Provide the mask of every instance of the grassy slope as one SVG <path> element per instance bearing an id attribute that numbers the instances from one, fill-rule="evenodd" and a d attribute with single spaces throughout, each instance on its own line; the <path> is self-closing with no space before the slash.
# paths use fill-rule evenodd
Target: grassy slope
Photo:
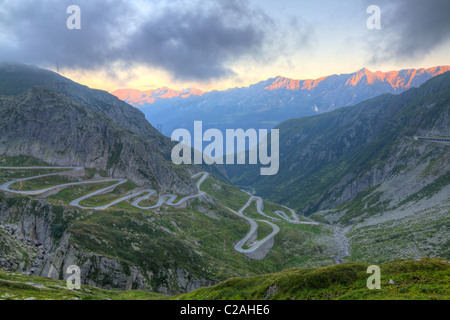
<path id="1" fill-rule="evenodd" d="M 367 280 L 370 275 L 366 273 L 369 264 L 351 263 L 314 269 L 297 269 L 287 270 L 279 273 L 247 278 L 237 278 L 228 280 L 214 287 L 200 289 L 181 297 L 183 299 L 207 299 L 211 300 L 226 299 L 247 299 L 252 300 L 269 298 L 274 299 L 309 299 L 316 300 L 343 299 L 347 300 L 362 299 L 450 299 L 450 262 L 440 259 L 423 259 L 419 261 L 406 260 L 392 262 L 381 265 L 381 290 L 368 290 L 366 286 Z M 388 284 L 391 278 L 395 284 Z"/>
<path id="2" fill-rule="evenodd" d="M 33 298 L 37 300 L 43 300 L 47 299 L 56 300 L 74 300 L 76 299 L 89 300 L 157 300 L 167 298 L 166 296 L 150 292 L 140 291 L 116 291 L 100 289 L 92 286 L 82 285 L 81 290 L 69 290 L 66 286 L 66 282 L 59 280 L 55 280 L 47 278 L 32 276 L 26 276 L 20 273 L 12 272 L 0 271 L 0 299 L 9 300 L 21 300 L 29 298 Z M 30 283 L 39 284 L 46 288 L 32 286 Z"/>
<path id="3" fill-rule="evenodd" d="M 397 193 L 405 192 L 401 184 L 402 178 L 398 179 L 395 177 L 387 183 L 370 188 L 360 193 L 354 201 L 345 203 L 331 210 L 316 213 L 311 217 L 325 223 L 329 221 L 339 221 L 343 229 L 347 229 L 351 248 L 351 255 L 347 260 L 365 262 L 368 258 L 372 261 L 383 262 L 405 258 L 413 259 L 424 256 L 450 258 L 450 244 L 448 236 L 448 217 L 450 213 L 450 200 L 445 190 L 449 190 L 450 180 L 449 172 L 442 174 L 443 170 L 449 167 L 449 160 L 444 156 L 436 157 L 431 162 L 426 154 L 420 160 L 421 169 L 399 168 L 402 173 L 399 177 L 408 176 L 407 181 L 417 181 L 409 187 L 409 195 L 397 197 Z M 434 174 L 439 171 L 440 177 L 428 183 L 428 176 Z M 419 142 L 411 142 L 415 144 L 422 144 Z M 393 184 L 395 188 L 389 187 Z"/>
<path id="4" fill-rule="evenodd" d="M 322 226 L 316 226 L 292 224 L 282 221 L 276 222 L 282 231 L 275 237 L 275 244 L 268 256 L 261 262 L 265 265 L 270 265 L 274 268 L 281 270 L 287 267 L 295 267 L 327 265 L 333 263 L 332 257 L 333 255 L 332 248 L 331 230 Z M 243 192 L 239 188 L 221 182 L 213 178 L 208 178 L 202 186 L 202 190 L 205 191 L 220 203 L 238 212 L 248 201 L 249 195 Z M 277 217 L 273 212 L 278 210 L 283 211 L 290 216 L 290 212 L 281 206 L 272 202 L 264 201 L 264 212 L 270 216 Z M 244 214 L 250 218 L 257 219 L 268 220 L 257 213 L 255 202 L 245 210 Z M 267 224 L 261 222 L 261 235 L 258 231 L 258 239 L 265 235 L 263 229 L 270 233 Z M 244 223 L 247 228 L 245 232 L 248 232 L 248 224 Z"/>
<path id="5" fill-rule="evenodd" d="M 424 258 L 419 261 L 407 260 L 396 261 L 380 265 L 381 271 L 381 290 L 369 290 L 366 286 L 367 280 L 370 274 L 365 273 L 369 264 L 351 263 L 314 269 L 292 269 L 278 273 L 246 278 L 233 278 L 213 287 L 199 289 L 185 295 L 177 296 L 166 296 L 143 291 L 113 291 L 82 285 L 81 290 L 67 290 L 65 281 L 36 277 L 25 276 L 19 273 L 15 273 L 0 271 L 0 298 L 9 300 L 30 298 L 41 299 L 80 299 L 145 300 L 168 299 L 195 300 L 242 299 L 253 300 L 272 299 L 289 300 L 293 299 L 326 300 L 382 300 L 386 299 L 393 300 L 415 299 L 430 300 L 448 300 L 450 296 L 450 263 L 442 259 L 428 259 Z M 43 284 L 47 288 L 37 288 L 25 283 Z M 21 282 L 12 283 L 3 280 Z M 392 279 L 394 284 L 388 283 Z"/>

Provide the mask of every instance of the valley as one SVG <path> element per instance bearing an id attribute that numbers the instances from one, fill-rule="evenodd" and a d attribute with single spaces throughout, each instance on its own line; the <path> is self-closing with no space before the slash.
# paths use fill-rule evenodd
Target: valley
<path id="1" fill-rule="evenodd" d="M 258 168 L 247 166 L 227 166 L 228 177 L 234 184 L 243 185 L 269 200 L 294 208 L 298 212 L 315 220 L 338 227 L 341 234 L 338 238 L 347 237 L 349 245 L 349 261 L 384 262 L 402 258 L 416 259 L 424 256 L 433 257 L 448 257 L 449 242 L 448 237 L 450 206 L 450 146 L 448 142 L 450 117 L 449 73 L 445 73 L 430 80 L 422 86 L 399 95 L 383 95 L 357 105 L 314 117 L 294 119 L 284 122 L 277 127 L 280 131 L 280 173 L 272 177 L 261 177 L 257 175 Z"/>
<path id="2" fill-rule="evenodd" d="M 15 300 L 146 300 L 142 314 L 176 319 L 186 317 L 228 318 L 241 315 L 278 319 L 324 314 L 362 317 L 346 303 L 298 302 L 304 300 L 450 300 L 450 291 L 450 4 L 450 0 L 342 1 L 167 0 L 155 1 L 77 1 L 76 5 L 58 0 L 30 1 L 0 0 L 0 305 L 4 315 L 30 310 L 33 316 L 63 314 L 45 302 L 42 309 L 17 307 Z M 404 318 L 424 307 L 414 301 L 413 308 L 398 304 L 368 306 L 372 313 Z M 119 302 L 95 309 L 99 318 L 125 310 Z M 84 310 L 80 301 L 71 313 L 95 314 Z"/>
<path id="3" fill-rule="evenodd" d="M 189 297 L 258 297 L 262 294 L 229 293 L 197 294 L 233 278 L 244 279 L 256 277 L 271 279 L 273 273 L 286 273 L 286 277 L 294 277 L 288 270 L 342 270 L 359 264 L 356 273 L 361 272 L 363 264 L 380 264 L 407 259 L 417 261 L 422 258 L 448 259 L 449 172 L 449 74 L 437 75 L 421 86 L 397 95 L 382 95 L 353 106 L 314 116 L 284 121 L 276 127 L 280 133 L 280 172 L 273 176 L 260 176 L 258 165 L 176 165 L 169 160 L 175 144 L 156 130 L 146 121 L 143 113 L 104 92 L 88 89 L 48 71 L 22 66 L 1 67 L 0 85 L 0 103 L 0 269 L 30 277 L 65 280 L 67 266 L 75 265 L 80 267 L 83 286 L 102 289 L 101 297 L 115 297 L 106 290 L 125 290 L 117 298 L 169 298 L 185 294 Z M 20 286 L 33 281 L 15 281 L 12 273 L 4 278 L 10 287 Z M 314 298 L 301 289 L 295 298 Z M 433 289 L 433 296 L 440 297 L 440 289 Z M 361 293 L 355 287 L 350 295 Z M 37 77 L 26 77 L 33 72 Z"/>

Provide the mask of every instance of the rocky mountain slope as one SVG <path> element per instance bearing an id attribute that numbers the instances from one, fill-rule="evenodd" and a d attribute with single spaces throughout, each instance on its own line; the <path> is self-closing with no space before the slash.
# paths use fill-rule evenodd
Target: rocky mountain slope
<path id="1" fill-rule="evenodd" d="M 139 108 L 144 112 L 148 120 L 154 125 L 162 124 L 163 133 L 170 136 L 173 130 L 180 128 L 192 129 L 194 120 L 202 120 L 205 128 L 232 129 L 242 128 L 246 129 L 251 128 L 259 129 L 272 128 L 283 121 L 299 117 L 310 116 L 334 110 L 345 106 L 352 105 L 385 93 L 400 93 L 413 87 L 417 87 L 433 77 L 450 70 L 447 65 L 428 69 L 412 69 L 389 72 L 372 72 L 366 69 L 349 74 L 334 75 L 313 80 L 297 80 L 281 77 L 266 80 L 245 88 L 236 88 L 223 91 L 214 91 L 196 95 L 171 94 L 164 99 L 154 99 L 152 94 L 145 92 L 138 92 L 127 90 L 122 90 L 114 93 L 119 97 Z M 164 94 L 169 94 L 171 90 L 160 90 Z"/>
<path id="2" fill-rule="evenodd" d="M 155 210 L 135 206 L 132 198 L 120 202 L 105 209 L 83 209 L 70 205 L 73 200 L 104 187 L 109 181 L 104 179 L 102 187 L 97 184 L 79 184 L 34 196 L 14 195 L 8 192 L 0 192 L 0 268 L 57 279 L 65 279 L 68 265 L 77 265 L 81 268 L 82 283 L 109 289 L 139 289 L 168 294 L 189 292 L 201 286 L 210 285 L 234 276 L 244 276 L 276 271 L 294 266 L 325 265 L 333 263 L 333 257 L 338 250 L 333 240 L 331 227 L 271 220 L 279 225 L 279 230 L 263 260 L 256 260 L 236 250 L 234 246 L 249 232 L 250 224 L 232 210 L 237 211 L 248 201 L 249 195 L 210 176 L 202 185 L 203 195 L 177 206 L 159 205 Z M 22 157 L 0 157 L 0 184 L 22 177 L 35 176 L 38 171 L 41 175 L 57 169 L 20 169 L 26 166 L 49 166 L 39 160 Z M 35 190 L 69 181 L 87 181 L 100 172 L 85 168 L 85 176 L 50 176 L 34 179 L 31 185 L 26 181 L 16 183 L 16 189 Z M 131 183 L 89 198 L 93 206 L 112 202 L 135 190 L 136 186 Z M 273 229 L 261 222 L 253 233 L 251 242 L 256 245 L 272 233 Z M 285 208 L 265 201 L 265 213 L 276 219 L 274 213 Z M 246 210 L 245 214 L 256 219 L 262 219 L 254 205 Z M 143 206 L 154 205 L 158 198 L 152 197 L 141 202 Z"/>
<path id="3" fill-rule="evenodd" d="M 147 222 L 145 217 L 127 219 L 124 213 L 116 212 L 117 218 L 110 216 L 102 219 L 102 224 L 88 222 L 89 213 L 59 205 L 54 205 L 44 200 L 32 200 L 24 198 L 7 198 L 1 193 L 0 198 L 0 237 L 1 241 L 0 252 L 0 268 L 56 279 L 67 279 L 67 266 L 74 265 L 81 267 L 83 283 L 105 288 L 126 290 L 139 289 L 157 291 L 165 293 L 190 291 L 201 286 L 214 283 L 206 278 L 212 276 L 204 270 L 203 276 L 195 263 L 189 261 L 194 253 L 190 247 L 172 235 Z M 184 250 L 186 255 L 181 255 L 176 263 L 171 262 L 175 253 L 168 254 L 166 259 L 160 257 L 165 243 L 177 245 L 179 250 Z M 138 244 L 147 233 L 147 244 L 152 246 L 153 255 L 145 257 L 144 253 L 149 253 L 145 245 Z M 133 248 L 124 244 L 132 238 L 135 243 Z M 137 240 L 135 234 L 141 234 L 141 240 Z M 126 232 L 127 225 L 131 232 Z"/>
<path id="4" fill-rule="evenodd" d="M 58 74 L 48 70 L 28 65 L 16 64 L 0 63 L 0 95 L 14 96 L 24 92 L 35 85 L 63 95 L 91 110 L 97 113 L 107 117 L 124 128 L 133 132 L 146 139 L 149 139 L 160 148 L 162 152 L 169 152 L 171 148 L 166 142 L 158 133 L 156 129 L 151 126 L 140 111 L 104 91 L 91 89 L 86 86 L 79 84 Z"/>
<path id="5" fill-rule="evenodd" d="M 173 144 L 150 125 L 141 112 L 105 92 L 93 90 L 73 82 L 47 70 L 21 65 L 0 65 L 0 94 L 5 95 L 0 98 L 0 155 L 15 156 L 24 155 L 36 157 L 53 165 L 68 166 L 80 166 L 105 170 L 112 177 L 126 177 L 140 186 L 153 186 L 162 190 L 172 189 L 181 194 L 192 194 L 195 190 L 195 186 L 189 178 L 191 174 L 186 169 L 174 167 L 170 160 L 170 154 Z"/>
<path id="6" fill-rule="evenodd" d="M 64 280 L 66 267 L 75 263 L 81 267 L 83 283 L 109 289 L 143 289 L 168 294 L 186 292 L 236 276 L 258 275 L 299 266 L 327 265 L 346 259 L 376 263 L 389 260 L 393 257 L 448 256 L 449 168 L 448 145 L 431 141 L 413 140 L 412 136 L 448 136 L 450 75 L 446 74 L 434 78 L 418 89 L 412 89 L 399 96 L 385 95 L 353 107 L 306 119 L 295 119 L 281 125 L 281 171 L 271 182 L 252 174 L 258 168 L 228 168 L 230 175 L 237 183 L 251 185 L 279 202 L 291 204 L 322 223 L 313 225 L 274 220 L 287 208 L 262 200 L 264 214 L 280 227 L 269 253 L 263 260 L 253 260 L 235 250 L 235 246 L 249 231 L 249 225 L 236 213 L 248 203 L 250 195 L 211 176 L 203 185 L 204 195 L 178 208 L 161 205 L 155 210 L 146 210 L 132 205 L 132 198 L 102 210 L 82 209 L 71 206 L 70 202 L 101 188 L 95 185 L 75 185 L 38 196 L 25 196 L 0 192 L 0 268 Z M 10 167 L 65 165 L 85 167 L 83 176 L 52 176 L 27 183 L 17 183 L 16 188 L 36 188 L 101 177 L 125 177 L 132 181 L 88 200 L 95 206 L 107 204 L 144 186 L 155 188 L 161 193 L 169 191 L 177 197 L 198 192 L 188 167 L 174 167 L 167 158 L 171 143 L 146 122 L 141 112 L 111 96 L 73 83 L 50 72 L 24 66 L 2 66 L 0 72 L 0 143 L 0 183 L 27 176 L 28 171 Z M 270 234 L 273 229 L 261 222 L 251 240 L 256 243 Z M 262 219 L 258 207 L 253 203 L 244 213 L 249 219 Z M 146 206 L 153 206 L 157 198 L 148 198 Z"/>

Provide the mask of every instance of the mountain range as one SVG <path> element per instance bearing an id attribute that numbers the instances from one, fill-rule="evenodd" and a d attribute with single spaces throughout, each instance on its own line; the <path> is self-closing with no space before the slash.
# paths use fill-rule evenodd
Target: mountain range
<path id="1" fill-rule="evenodd" d="M 182 98 L 187 98 L 193 95 L 198 96 L 202 96 L 204 93 L 201 89 L 191 88 L 180 90 L 169 89 L 168 87 L 158 88 L 159 89 L 141 91 L 136 89 L 119 89 L 111 93 L 116 96 L 121 100 L 125 101 L 130 104 L 138 107 L 143 106 L 147 104 L 151 104 L 160 99 L 170 99 L 179 97 Z"/>
<path id="2" fill-rule="evenodd" d="M 424 69 L 411 69 L 388 72 L 372 72 L 365 68 L 350 74 L 333 75 L 313 80 L 297 80 L 281 77 L 272 78 L 244 88 L 235 88 L 222 91 L 203 92 L 191 89 L 184 91 L 176 91 L 164 88 L 148 92 L 129 89 L 124 89 L 113 92 L 119 98 L 139 108 L 153 125 L 162 125 L 163 133 L 170 136 L 173 130 L 180 128 L 192 130 L 194 120 L 202 120 L 205 128 L 232 129 L 242 128 L 269 129 L 286 120 L 332 111 L 345 106 L 352 105 L 385 93 L 399 94 L 411 88 L 419 86 L 433 77 L 450 70 L 450 66 L 439 66 L 434 68 Z"/>

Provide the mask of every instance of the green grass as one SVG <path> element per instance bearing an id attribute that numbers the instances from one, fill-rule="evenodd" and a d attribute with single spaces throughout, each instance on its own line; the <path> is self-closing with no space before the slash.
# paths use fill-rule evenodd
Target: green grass
<path id="1" fill-rule="evenodd" d="M 8 157 L 1 154 L 0 159 L 0 166 L 7 167 L 20 167 L 41 166 L 50 166 L 49 164 L 41 160 L 37 159 L 33 157 L 27 156 Z"/>
<path id="2" fill-rule="evenodd" d="M 234 245 L 246 235 L 250 226 L 245 220 L 228 210 L 225 206 L 238 210 L 247 203 L 249 195 L 237 188 L 209 177 L 202 186 L 202 190 L 208 191 L 215 202 L 202 202 L 197 199 L 184 209 L 178 209 L 168 206 L 163 206 L 157 210 L 142 210 L 131 205 L 131 200 L 122 202 L 106 210 L 93 212 L 67 207 L 70 202 L 84 195 L 117 183 L 113 181 L 68 187 L 42 200 L 33 199 L 33 197 L 0 195 L 0 206 L 6 210 L 14 210 L 16 219 L 20 219 L 25 212 L 16 208 L 37 208 L 31 213 L 37 217 L 51 217 L 50 225 L 51 237 L 58 241 L 66 231 L 71 234 L 69 242 L 81 251 L 99 255 L 91 259 L 104 256 L 115 260 L 123 267 L 122 272 L 126 273 L 134 267 L 151 272 L 154 276 L 147 279 L 152 288 L 167 287 L 172 293 L 181 292 L 174 280 L 160 270 L 179 268 L 185 270 L 194 278 L 215 281 L 222 281 L 231 277 L 255 275 L 278 271 L 303 264 L 313 258 L 323 265 L 324 260 L 330 260 L 323 251 L 322 245 L 314 245 L 315 238 L 329 232 L 324 229 L 310 229 L 304 226 L 294 225 L 280 222 L 281 231 L 275 238 L 275 245 L 264 260 L 256 261 L 248 258 L 234 249 Z M 104 195 L 89 198 L 81 204 L 87 206 L 98 206 L 111 203 L 137 187 L 129 181 Z M 272 232 L 272 228 L 261 221 L 257 240 L 263 239 Z M 112 285 L 111 280 L 100 273 L 90 275 L 101 286 Z M 257 212 L 254 202 L 245 213 L 255 218 L 265 220 Z M 83 180 L 102 174 L 96 170 L 87 169 Z M 55 184 L 56 175 L 38 183 Z M 274 204 L 266 203 L 267 209 L 283 209 Z M 148 202 L 151 206 L 156 199 L 152 197 Z M 39 204 L 45 202 L 44 208 Z M 91 261 L 95 266 L 97 261 Z M 140 205 L 146 205 L 145 201 Z"/>
<path id="3" fill-rule="evenodd" d="M 360 299 L 367 300 L 402 299 L 441 299 L 448 300 L 450 296 L 450 264 L 441 259 L 423 259 L 419 261 L 407 260 L 391 262 L 381 265 L 381 290 L 368 290 L 366 284 L 369 276 L 366 272 L 369 264 L 351 263 L 314 269 L 294 269 L 272 274 L 247 278 L 235 278 L 210 288 L 203 288 L 180 297 L 180 299 L 204 300 L 235 299 L 258 300 L 267 298 L 277 300 L 356 300 Z M 388 284 L 390 279 L 394 281 L 395 285 Z"/>
<path id="4" fill-rule="evenodd" d="M 258 225 L 257 236 L 256 241 L 260 241 L 262 240 L 272 233 L 273 231 L 272 227 L 265 223 L 261 221 L 256 221 L 256 222 Z M 249 249 L 248 243 L 243 246 L 243 249 Z"/>
<path id="5" fill-rule="evenodd" d="M 0 295 L 1 299 L 8 300 L 34 298 L 37 300 L 71 300 L 75 299 L 90 300 L 155 300 L 168 299 L 171 297 L 155 293 L 144 291 L 135 290 L 131 291 L 117 291 L 100 289 L 92 286 L 82 285 L 80 290 L 69 290 L 65 281 L 33 276 L 25 276 L 21 273 L 0 271 Z M 26 283 L 33 283 L 42 285 L 46 288 L 38 288 Z"/>
<path id="6" fill-rule="evenodd" d="M 270 216 L 275 218 L 277 219 L 281 219 L 277 214 L 276 216 L 275 211 L 281 211 L 285 213 L 286 213 L 287 216 L 292 219 L 293 218 L 291 213 L 290 210 L 289 210 L 278 204 L 268 201 L 263 201 L 264 205 L 264 207 L 263 212 Z"/>
<path id="7" fill-rule="evenodd" d="M 61 203 L 65 203 L 67 204 L 74 200 L 94 191 L 103 189 L 116 183 L 117 182 L 112 181 L 108 182 L 103 182 L 99 183 L 87 184 L 72 186 L 65 188 L 54 195 L 47 197 L 47 199 L 53 202 Z"/>
<path id="8" fill-rule="evenodd" d="M 201 190 L 206 192 L 210 195 L 218 200 L 222 204 L 238 212 L 247 202 L 250 196 L 242 191 L 238 188 L 224 183 L 220 181 L 213 178 L 209 177 L 204 182 L 201 187 Z"/>
<path id="9" fill-rule="evenodd" d="M 14 180 L 28 177 L 54 173 L 68 171 L 65 169 L 13 169 L 15 170 L 7 169 L 0 169 L 0 183 L 3 183 Z"/>
<path id="10" fill-rule="evenodd" d="M 139 202 L 139 205 L 143 207 L 150 207 L 156 205 L 157 201 L 158 203 L 158 198 L 159 198 L 157 194 L 154 194 L 148 198 Z M 140 198 L 148 194 L 148 192 L 137 197 L 138 198 Z M 133 199 L 134 200 L 137 198 Z"/>
<path id="11" fill-rule="evenodd" d="M 262 300 L 266 299 L 277 300 L 450 300 L 450 262 L 437 258 L 423 258 L 419 261 L 411 260 L 400 260 L 379 265 L 381 272 L 381 290 L 368 290 L 367 285 L 367 279 L 372 275 L 367 273 L 368 264 L 352 263 L 319 268 L 291 269 L 276 273 L 259 276 L 229 279 L 213 287 L 201 288 L 190 293 L 182 295 L 169 296 L 141 290 L 118 291 L 101 289 L 92 286 L 82 285 L 80 290 L 68 290 L 65 281 L 51 279 L 34 276 L 26 276 L 20 273 L 0 271 L 0 298 L 8 300 L 34 298 L 38 300 L 70 300 L 74 299 L 93 300 L 176 300 Z M 40 284 L 46 288 L 37 288 L 27 283 Z M 394 284 L 389 284 L 390 280 L 394 280 Z"/>
<path id="12" fill-rule="evenodd" d="M 46 189 L 52 187 L 64 184 L 72 183 L 79 181 L 75 178 L 69 176 L 55 175 L 54 176 L 44 177 L 18 182 L 10 186 L 10 190 L 23 191 L 30 191 Z M 35 173 L 30 170 L 29 175 Z"/>
<path id="13" fill-rule="evenodd" d="M 94 207 L 103 206 L 108 204 L 125 196 L 129 192 L 137 188 L 137 187 L 132 181 L 127 181 L 127 182 L 118 186 L 112 190 L 107 193 L 91 197 L 80 202 L 80 205 L 86 207 Z"/>

